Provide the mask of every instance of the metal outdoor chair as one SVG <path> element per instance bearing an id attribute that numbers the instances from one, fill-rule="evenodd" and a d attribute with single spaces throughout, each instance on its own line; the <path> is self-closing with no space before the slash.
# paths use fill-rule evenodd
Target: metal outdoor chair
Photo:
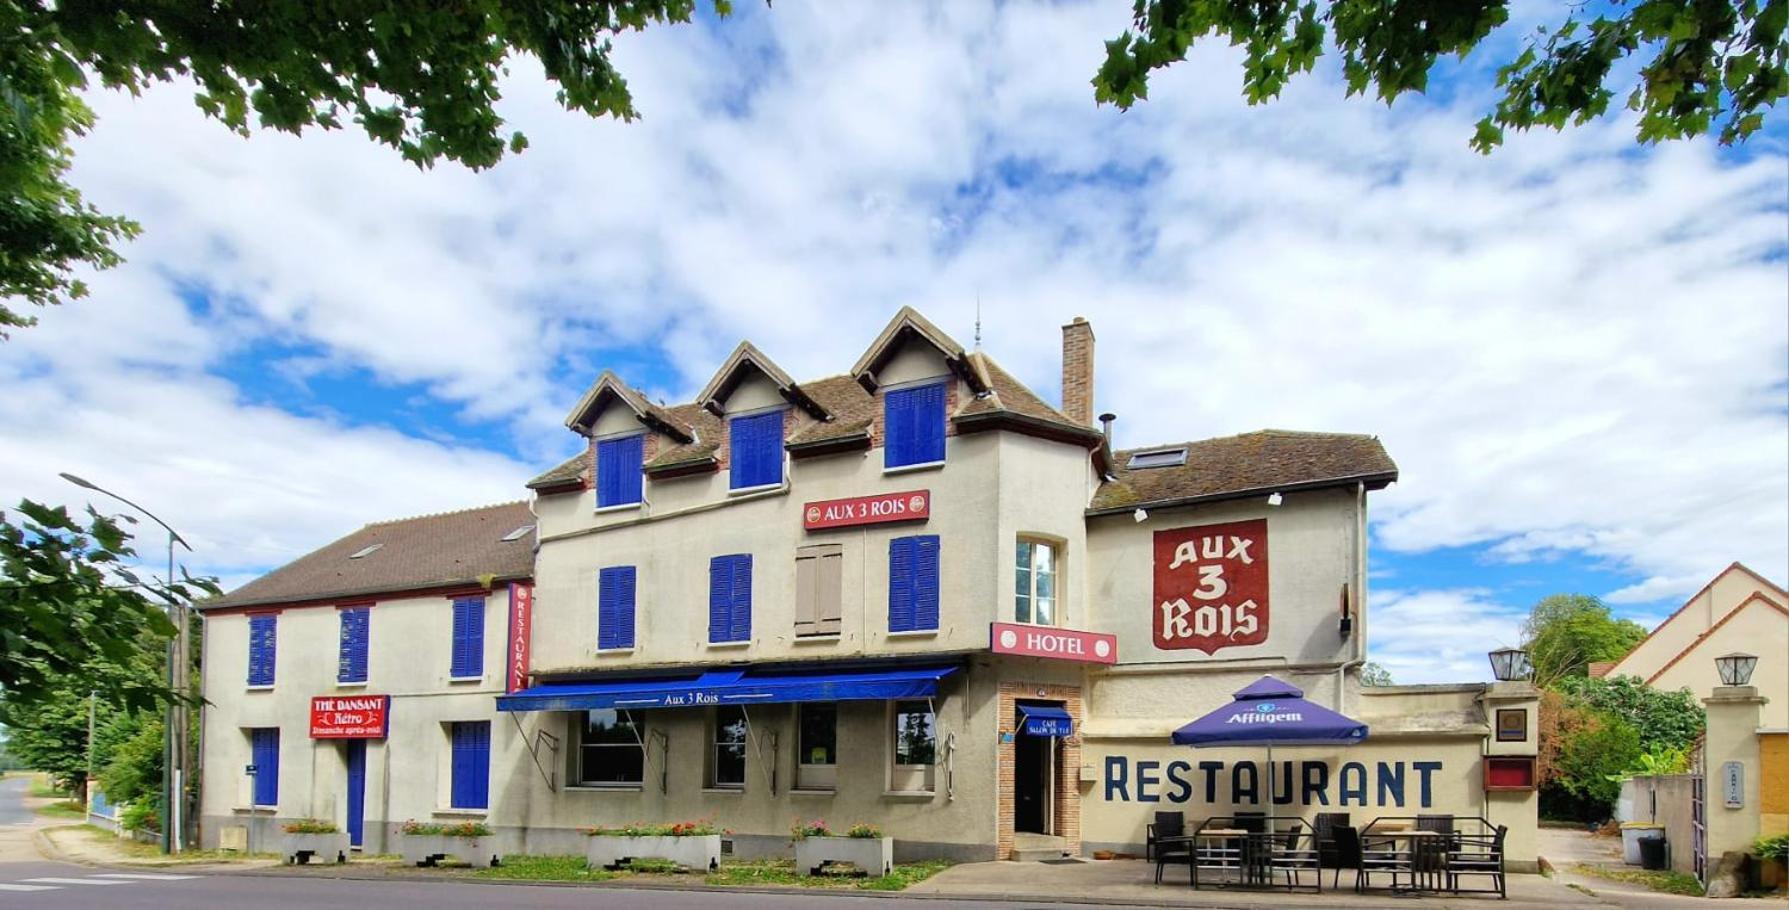
<path id="1" fill-rule="evenodd" d="M 1339 874 L 1344 867 L 1356 869 L 1355 890 L 1360 891 L 1372 886 L 1372 875 L 1390 875 L 1392 888 L 1398 887 L 1400 876 L 1407 877 L 1414 884 L 1415 871 L 1410 850 L 1397 848 L 1395 841 L 1383 840 L 1370 843 L 1362 838 L 1361 832 L 1351 826 L 1339 825 L 1334 828 L 1334 836 L 1337 852 L 1337 862 L 1334 886 L 1339 888 Z"/>
<path id="2" fill-rule="evenodd" d="M 1306 828 L 1302 822 L 1293 822 L 1287 830 L 1267 835 L 1268 851 L 1267 863 L 1270 875 L 1285 874 L 1286 886 L 1289 891 L 1302 886 L 1302 875 L 1307 872 L 1314 873 L 1316 891 L 1321 891 L 1321 865 L 1314 832 Z"/>
<path id="3" fill-rule="evenodd" d="M 1508 828 L 1499 824 L 1489 838 L 1455 834 L 1446 856 L 1444 869 L 1447 890 L 1457 893 L 1496 893 L 1502 899 L 1507 899 L 1504 858 L 1504 843 Z M 1491 877 L 1494 888 L 1463 891 L 1459 886 L 1459 877 L 1470 875 Z"/>
<path id="4" fill-rule="evenodd" d="M 1349 824 L 1351 814 L 1344 812 L 1321 812 L 1316 815 L 1314 825 L 1315 839 L 1323 867 L 1332 868 L 1336 866 L 1337 853 L 1334 842 L 1334 830 L 1336 826 Z"/>
<path id="5" fill-rule="evenodd" d="M 1165 837 L 1179 837 L 1185 835 L 1185 822 L 1184 813 L 1177 811 L 1159 811 L 1154 813 L 1154 822 L 1146 825 L 1145 860 L 1154 860 L 1156 856 L 1156 845 L 1159 839 Z"/>

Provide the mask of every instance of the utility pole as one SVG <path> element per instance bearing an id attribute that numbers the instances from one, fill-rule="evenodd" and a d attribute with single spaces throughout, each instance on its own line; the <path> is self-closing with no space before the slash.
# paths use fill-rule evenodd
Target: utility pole
<path id="1" fill-rule="evenodd" d="M 83 802 L 84 807 L 90 811 L 92 803 L 92 788 L 94 777 L 94 746 L 96 719 L 96 690 L 90 690 L 86 758 L 86 774 L 84 783 Z"/>

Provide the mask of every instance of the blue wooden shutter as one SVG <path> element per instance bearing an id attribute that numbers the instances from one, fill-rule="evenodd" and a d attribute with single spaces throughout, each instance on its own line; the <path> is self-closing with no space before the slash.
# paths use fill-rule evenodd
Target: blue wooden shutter
<path id="1" fill-rule="evenodd" d="M 748 641 L 751 637 L 752 583 L 751 572 L 752 566 L 750 554 L 732 556 L 732 605 L 730 621 L 730 641 Z"/>
<path id="2" fill-rule="evenodd" d="M 343 609 L 339 612 L 340 624 L 340 633 L 338 669 L 338 683 L 358 683 L 367 681 L 369 614 L 368 608 Z"/>
<path id="3" fill-rule="evenodd" d="M 279 728 L 258 728 L 251 731 L 251 747 L 252 762 L 256 767 L 254 778 L 254 804 L 258 806 L 276 806 L 278 801 L 279 757 Z"/>
<path id="4" fill-rule="evenodd" d="M 944 460 L 945 400 L 945 384 L 938 384 L 890 390 L 884 396 L 884 432 L 885 466 L 890 467 L 936 462 Z"/>
<path id="5" fill-rule="evenodd" d="M 732 573 L 730 557 L 719 556 L 711 558 L 710 573 L 709 642 L 723 642 L 729 640 L 732 605 Z"/>
<path id="6" fill-rule="evenodd" d="M 733 418 L 729 425 L 730 451 L 730 488 L 736 489 L 780 483 L 782 479 L 782 435 L 784 416 L 782 410 L 753 416 Z"/>
<path id="7" fill-rule="evenodd" d="M 635 581 L 636 571 L 634 566 L 607 567 L 599 571 L 599 616 L 598 649 L 630 648 L 634 646 Z"/>
<path id="8" fill-rule="evenodd" d="M 641 468 L 643 459 L 643 435 L 636 435 L 599 441 L 597 445 L 597 507 L 639 503 L 642 498 Z"/>
<path id="9" fill-rule="evenodd" d="M 938 535 L 924 535 L 911 538 L 915 553 L 914 564 L 913 599 L 914 605 L 913 616 L 914 628 L 936 630 L 939 626 L 939 568 L 940 550 Z"/>
<path id="10" fill-rule="evenodd" d="M 941 383 L 913 389 L 912 417 L 914 442 L 913 463 L 924 463 L 942 461 L 945 456 L 945 386 Z"/>
<path id="11" fill-rule="evenodd" d="M 482 675 L 484 616 L 485 599 L 481 596 L 457 598 L 453 602 L 452 647 L 450 675 L 456 677 L 476 677 Z"/>
<path id="12" fill-rule="evenodd" d="M 916 558 L 915 537 L 893 538 L 889 546 L 889 603 L 888 628 L 890 632 L 912 631 L 915 627 L 915 602 L 914 569 Z"/>
<path id="13" fill-rule="evenodd" d="M 248 685 L 255 686 L 274 685 L 277 647 L 277 614 L 250 616 Z"/>
<path id="14" fill-rule="evenodd" d="M 451 807 L 458 809 L 488 809 L 490 744 L 490 722 L 459 722 L 452 725 L 452 762 Z"/>

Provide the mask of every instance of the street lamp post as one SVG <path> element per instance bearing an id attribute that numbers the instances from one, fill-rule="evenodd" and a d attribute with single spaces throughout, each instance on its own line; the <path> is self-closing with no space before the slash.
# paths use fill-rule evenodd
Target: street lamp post
<path id="1" fill-rule="evenodd" d="M 1718 673 L 1723 685 L 1731 687 L 1748 685 L 1758 659 L 1755 655 L 1739 652 L 1733 652 L 1715 658 Z"/>
<path id="2" fill-rule="evenodd" d="M 170 589 L 168 612 L 177 629 L 177 636 L 168 644 L 166 661 L 169 686 L 175 696 L 167 711 L 164 734 L 164 764 L 162 785 L 163 809 L 161 848 L 164 853 L 180 852 L 182 844 L 178 829 L 183 820 L 182 793 L 185 784 L 181 777 L 186 767 L 185 684 L 189 631 L 184 609 L 172 595 L 175 568 L 174 549 L 176 542 L 190 553 L 193 549 L 173 528 L 145 508 L 120 495 L 67 472 L 58 475 L 72 484 L 113 498 L 129 506 L 162 527 L 168 534 L 167 559 L 167 583 Z"/>
<path id="3" fill-rule="evenodd" d="M 1506 647 L 1492 651 L 1488 655 L 1495 679 L 1501 682 L 1515 681 L 1527 678 L 1532 669 L 1528 653 L 1522 649 Z"/>

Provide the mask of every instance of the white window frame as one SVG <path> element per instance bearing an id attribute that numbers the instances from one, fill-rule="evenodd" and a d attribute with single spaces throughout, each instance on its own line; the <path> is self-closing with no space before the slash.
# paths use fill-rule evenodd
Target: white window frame
<path id="1" fill-rule="evenodd" d="M 1066 546 L 1061 538 L 1040 534 L 1022 533 L 1015 538 L 1014 561 L 1010 566 L 1015 573 L 1015 586 L 1012 619 L 1016 623 L 1058 628 L 1063 622 L 1063 565 Z M 1050 576 L 1052 580 L 1051 614 L 1048 622 L 1037 622 L 1038 576 L 1036 552 L 1039 547 L 1048 547 L 1052 554 Z M 1016 572 L 1022 568 L 1027 570 L 1029 591 L 1018 591 Z M 1018 550 L 1021 545 L 1030 545 L 1030 561 L 1028 566 L 1018 565 Z M 1022 617 L 1018 612 L 1021 598 L 1025 598 L 1026 612 Z"/>
<path id="2" fill-rule="evenodd" d="M 719 706 L 709 712 L 707 744 L 707 760 L 706 779 L 707 789 L 729 791 L 744 791 L 749 774 L 750 735 L 749 720 L 743 706 Z M 721 721 L 722 710 L 737 710 L 747 725 L 738 741 L 741 751 L 740 779 L 736 782 L 723 782 L 718 780 L 720 749 L 734 744 L 720 742 L 719 737 L 724 725 Z"/>
<path id="3" fill-rule="evenodd" d="M 886 753 L 889 771 L 888 790 L 894 793 L 934 793 L 935 787 L 938 752 L 942 745 L 938 732 L 939 721 L 935 703 L 922 699 L 901 699 L 887 701 L 887 719 L 884 726 L 888 736 Z M 898 761 L 900 748 L 899 719 L 902 713 L 899 708 L 902 703 L 924 704 L 931 719 L 931 736 L 934 762 L 922 764 L 903 764 Z"/>

